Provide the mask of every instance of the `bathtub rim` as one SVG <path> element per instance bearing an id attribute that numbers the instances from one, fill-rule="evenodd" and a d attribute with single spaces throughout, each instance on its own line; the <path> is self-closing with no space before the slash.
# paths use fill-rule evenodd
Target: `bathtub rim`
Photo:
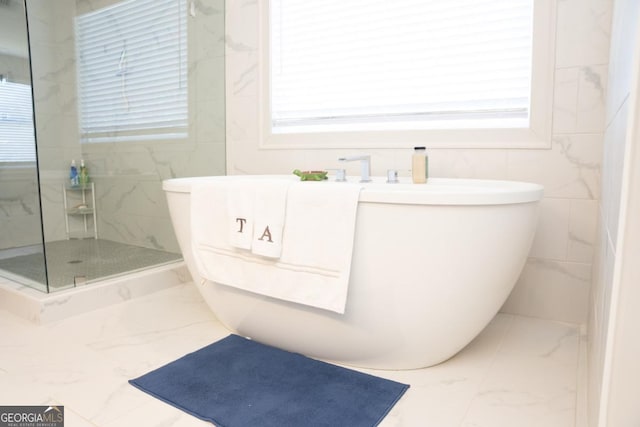
<path id="1" fill-rule="evenodd" d="M 359 184 L 355 178 L 346 183 L 338 183 L 334 181 L 312 182 L 305 182 L 304 185 L 322 185 L 326 183 L 332 183 L 336 185 L 363 185 L 359 201 L 364 202 L 394 204 L 439 205 L 492 205 L 536 202 L 543 198 L 544 189 L 542 185 L 519 181 L 454 178 L 429 178 L 428 184 L 412 184 L 407 177 L 396 184 L 388 184 L 384 177 L 373 177 L 373 183 Z M 175 178 L 163 180 L 162 187 L 164 191 L 190 193 L 191 183 L 195 181 L 214 179 L 281 179 L 299 182 L 297 177 L 290 175 L 222 175 L 218 176 L 210 176 Z"/>

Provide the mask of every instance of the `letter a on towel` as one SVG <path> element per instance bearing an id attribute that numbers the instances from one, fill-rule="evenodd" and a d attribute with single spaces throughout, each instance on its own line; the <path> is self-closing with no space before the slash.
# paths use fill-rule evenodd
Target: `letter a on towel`
<path id="1" fill-rule="evenodd" d="M 285 221 L 285 214 L 288 188 L 291 182 L 282 180 L 263 182 L 256 191 L 254 207 L 254 236 L 251 247 L 252 253 L 266 257 L 277 258 L 281 257 L 282 247 L 282 239 Z"/>

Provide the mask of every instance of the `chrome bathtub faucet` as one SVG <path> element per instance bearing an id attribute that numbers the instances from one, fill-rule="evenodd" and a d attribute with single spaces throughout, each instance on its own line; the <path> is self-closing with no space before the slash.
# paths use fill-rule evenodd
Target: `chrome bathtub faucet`
<path id="1" fill-rule="evenodd" d="M 371 168 L 370 163 L 370 155 L 354 155 L 356 156 L 339 157 L 337 161 L 345 162 L 356 161 L 360 161 L 361 171 L 361 177 L 360 182 L 364 183 L 365 182 L 371 182 L 370 173 Z"/>

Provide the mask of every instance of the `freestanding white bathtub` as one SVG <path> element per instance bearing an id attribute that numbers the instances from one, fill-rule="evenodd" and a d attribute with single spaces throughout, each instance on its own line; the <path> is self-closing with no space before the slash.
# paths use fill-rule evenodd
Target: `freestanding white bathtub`
<path id="1" fill-rule="evenodd" d="M 380 177 L 366 184 L 360 194 L 346 310 L 341 314 L 263 296 L 212 282 L 203 282 L 195 267 L 190 242 L 190 186 L 196 180 L 240 178 L 231 176 L 169 179 L 163 182 L 175 231 L 186 262 L 201 293 L 217 317 L 230 331 L 276 347 L 314 357 L 354 366 L 384 369 L 412 369 L 430 366 L 448 359 L 468 344 L 494 317 L 514 286 L 526 259 L 535 233 L 538 203 L 544 190 L 540 185 L 519 182 L 430 178 L 428 184 L 387 184 Z"/>

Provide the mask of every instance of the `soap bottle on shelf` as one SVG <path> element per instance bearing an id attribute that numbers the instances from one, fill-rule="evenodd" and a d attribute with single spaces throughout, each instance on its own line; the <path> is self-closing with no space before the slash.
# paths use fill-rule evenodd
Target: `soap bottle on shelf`
<path id="1" fill-rule="evenodd" d="M 79 182 L 78 171 L 76 165 L 75 160 L 71 160 L 70 172 L 70 176 L 69 174 L 70 180 L 70 185 L 73 186 L 77 186 Z"/>
<path id="2" fill-rule="evenodd" d="M 425 147 L 414 147 L 414 152 L 412 156 L 412 177 L 413 183 L 426 183 L 428 176 L 428 158 Z"/>
<path id="3" fill-rule="evenodd" d="M 89 178 L 88 171 L 86 167 L 83 159 L 81 159 L 81 162 L 79 176 L 79 181 L 80 185 L 84 186 L 88 184 L 89 182 Z"/>

